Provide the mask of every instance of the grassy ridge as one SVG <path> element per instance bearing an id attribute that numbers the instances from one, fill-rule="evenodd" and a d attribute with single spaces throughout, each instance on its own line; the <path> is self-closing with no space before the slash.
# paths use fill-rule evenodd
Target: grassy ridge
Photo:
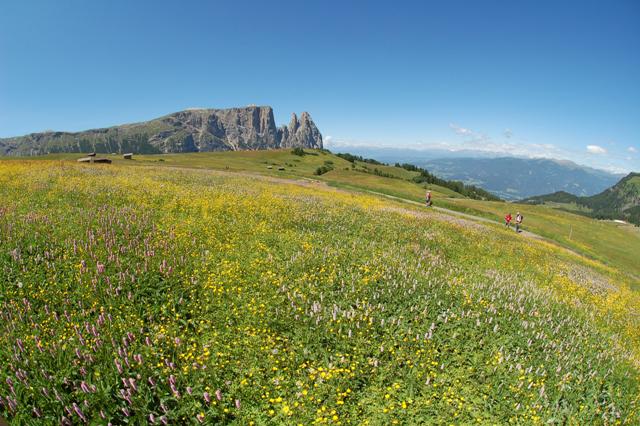
<path id="1" fill-rule="evenodd" d="M 640 227 L 640 185 L 640 173 L 630 173 L 613 186 L 598 194 L 586 197 L 580 197 L 563 192 L 537 196 L 523 200 L 524 203 L 541 204 L 548 204 L 552 207 L 573 210 L 584 215 L 600 219 L 623 219 Z"/>
<path id="2" fill-rule="evenodd" d="M 150 155 L 136 156 L 134 161 L 125 161 L 119 156 L 107 156 L 120 165 L 145 165 L 213 169 L 297 179 L 311 179 L 346 189 L 372 191 L 419 202 L 423 201 L 426 188 L 432 190 L 436 205 L 491 219 L 500 222 L 507 211 L 514 213 L 519 210 L 525 215 L 525 228 L 570 248 L 640 278 L 640 266 L 634 254 L 640 252 L 640 236 L 633 228 L 609 222 L 597 221 L 545 206 L 472 200 L 468 200 L 447 188 L 434 185 L 418 185 L 410 180 L 419 174 L 397 167 L 356 162 L 354 168 L 350 162 L 325 152 L 306 151 L 312 155 L 294 156 L 289 149 L 268 151 L 250 151 L 207 153 Z M 315 174 L 316 169 L 322 166 L 331 161 L 332 170 L 320 176 Z M 62 154 L 43 157 L 49 159 L 74 160 L 77 155 Z M 378 168 L 386 174 L 396 176 L 396 179 L 371 174 L 373 168 Z"/>
<path id="3" fill-rule="evenodd" d="M 515 211 L 520 211 L 525 217 L 524 228 L 543 236 L 573 250 L 605 263 L 613 267 L 631 274 L 638 279 L 640 275 L 640 263 L 637 255 L 640 251 L 640 240 L 637 228 L 631 225 L 623 225 L 607 221 L 599 221 L 579 215 L 557 210 L 550 206 L 541 206 L 510 203 L 509 204 L 490 202 L 468 202 L 464 200 L 447 199 L 442 201 L 442 206 L 476 215 L 499 220 L 508 211 L 515 215 Z"/>
<path id="4" fill-rule="evenodd" d="M 640 303 L 624 275 L 541 242 L 516 238 L 512 232 L 486 229 L 374 197 L 197 171 L 149 167 L 95 167 L 56 162 L 1 162 L 0 171 L 0 316 L 0 376 L 0 414 L 17 423 L 61 424 L 86 421 L 196 423 L 275 424 L 514 423 L 638 424 L 640 323 L 635 313 Z"/>
<path id="5" fill-rule="evenodd" d="M 305 151 L 311 154 L 300 157 L 292 154 L 290 150 L 274 150 L 270 151 L 249 151 L 206 153 L 150 155 L 136 156 L 134 161 L 125 161 L 119 156 L 108 156 L 118 164 L 180 167 L 222 170 L 296 179 L 310 179 L 345 189 L 373 191 L 419 202 L 423 202 L 426 187 L 433 191 L 435 205 L 452 209 L 501 222 L 507 211 L 521 211 L 525 217 L 525 228 L 571 249 L 640 278 L 640 264 L 635 253 L 640 253 L 640 234 L 632 227 L 605 221 L 599 221 L 546 206 L 473 200 L 467 199 L 449 189 L 435 185 L 418 185 L 410 180 L 419 174 L 396 167 L 356 162 L 354 168 L 350 162 L 325 152 Z M 320 176 L 314 174 L 316 170 L 328 161 L 332 162 L 332 170 Z M 42 157 L 50 159 L 73 160 L 78 156 L 65 154 Z M 386 174 L 396 176 L 397 180 L 370 173 L 376 167 Z"/>

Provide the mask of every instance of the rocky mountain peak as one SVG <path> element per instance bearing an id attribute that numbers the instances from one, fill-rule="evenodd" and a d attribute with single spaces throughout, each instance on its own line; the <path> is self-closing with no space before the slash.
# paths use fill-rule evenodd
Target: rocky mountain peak
<path id="1" fill-rule="evenodd" d="M 302 112 L 300 119 L 293 113 L 288 127 L 282 127 L 279 129 L 280 141 L 280 146 L 284 148 L 300 146 L 300 147 L 315 148 L 321 149 L 323 147 L 321 134 L 315 125 L 308 112 Z"/>
<path id="2" fill-rule="evenodd" d="M 303 112 L 300 118 L 293 112 L 289 126 L 276 127 L 273 109 L 269 106 L 253 106 L 223 109 L 190 109 L 178 112 L 150 121 L 79 132 L 42 132 L 14 138 L 0 139 L 0 155 L 38 155 L 63 152 L 93 152 L 110 153 L 115 152 L 160 153 L 241 150 L 256 150 L 299 147 L 306 148 L 322 148 L 322 136 L 307 112 Z"/>

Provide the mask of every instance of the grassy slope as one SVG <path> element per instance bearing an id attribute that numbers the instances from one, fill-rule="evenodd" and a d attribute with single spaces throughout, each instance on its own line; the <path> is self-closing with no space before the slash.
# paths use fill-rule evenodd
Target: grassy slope
<path id="1" fill-rule="evenodd" d="M 519 210 L 525 217 L 524 225 L 526 229 L 557 242 L 562 245 L 624 271 L 640 277 L 640 262 L 638 262 L 638 253 L 640 253 L 640 238 L 632 225 L 623 226 L 609 221 L 600 221 L 579 215 L 557 210 L 549 206 L 498 203 L 448 199 L 441 202 L 444 207 L 498 220 L 504 216 L 506 209 L 514 215 Z"/>
<path id="2" fill-rule="evenodd" d="M 32 422 L 34 406 L 44 416 L 39 422 L 59 424 L 65 408 L 77 402 L 86 417 L 96 420 L 101 409 L 108 419 L 121 419 L 126 411 L 132 424 L 143 424 L 151 413 L 159 419 L 163 403 L 170 424 L 194 423 L 197 414 L 210 423 L 259 424 L 507 424 L 613 424 L 638 424 L 640 349 L 640 295 L 629 290 L 626 276 L 540 241 L 519 238 L 511 232 L 455 221 L 424 209 L 376 197 L 195 170 L 114 165 L 96 167 L 55 162 L 0 162 L 0 307 L 0 360 L 0 377 L 15 377 L 10 381 L 0 380 L 0 396 L 12 398 L 0 411 L 18 424 Z M 61 402 L 41 396 L 41 388 L 60 395 Z M 27 382 L 13 374 L 19 369 L 29 372 Z M 203 393 L 210 393 L 215 403 L 206 404 Z"/>
<path id="3" fill-rule="evenodd" d="M 519 210 L 526 218 L 525 227 L 530 230 L 565 246 L 640 277 L 640 264 L 637 260 L 637 253 L 640 253 L 640 240 L 630 227 L 621 227 L 610 222 L 598 221 L 543 206 L 520 205 L 467 199 L 446 188 L 430 185 L 437 205 L 500 221 L 508 209 L 514 214 Z M 287 151 L 276 151 L 262 152 L 250 152 L 194 154 L 197 161 L 179 154 L 161 157 L 166 158 L 166 164 L 177 164 L 188 167 L 208 167 L 222 169 L 228 167 L 232 170 L 247 170 L 272 175 L 318 178 L 339 187 L 370 190 L 421 202 L 424 198 L 424 187 L 405 180 L 388 178 L 360 172 L 353 171 L 349 162 L 331 155 L 325 155 L 298 157 L 292 155 Z M 403 178 L 410 178 L 417 173 L 394 167 L 357 163 L 356 169 L 360 169 L 364 166 Z M 335 169 L 319 177 L 313 175 L 313 171 L 325 162 L 327 157 L 334 162 Z M 294 168 L 286 167 L 286 171 L 267 170 L 264 161 L 280 165 L 293 164 Z M 141 162 L 156 156 L 139 157 Z"/>
<path id="4" fill-rule="evenodd" d="M 251 151 L 183 154 L 139 155 L 132 161 L 122 160 L 120 156 L 109 156 L 116 164 L 135 165 L 155 165 L 196 168 L 205 168 L 254 173 L 270 176 L 311 179 L 323 181 L 330 185 L 350 189 L 372 191 L 420 202 L 424 200 L 425 187 L 402 179 L 392 179 L 362 172 L 364 166 L 372 170 L 376 167 L 383 172 L 407 179 L 417 174 L 391 166 L 380 166 L 357 162 L 355 168 L 347 161 L 330 154 L 322 153 L 300 157 L 291 154 L 289 150 L 269 151 Z M 465 198 L 447 188 L 430 185 L 435 201 L 435 205 L 491 219 L 500 222 L 509 209 L 514 215 L 519 209 L 524 215 L 526 229 L 557 242 L 562 245 L 640 278 L 640 264 L 637 260 L 637 255 L 640 251 L 640 238 L 632 227 L 624 227 L 608 221 L 598 221 L 546 206 L 525 205 L 473 200 Z M 335 169 L 321 176 L 314 175 L 314 170 L 331 160 Z M 78 155 L 55 155 L 42 158 L 73 160 Z M 279 171 L 278 166 L 285 166 L 285 171 Z"/>

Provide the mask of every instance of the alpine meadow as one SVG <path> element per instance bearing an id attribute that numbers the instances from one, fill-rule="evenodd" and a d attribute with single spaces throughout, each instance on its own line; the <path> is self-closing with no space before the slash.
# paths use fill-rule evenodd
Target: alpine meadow
<path id="1" fill-rule="evenodd" d="M 0 161 L 0 266 L 2 285 L 0 349 L 2 414 L 18 424 L 76 424 L 86 422 L 181 424 L 499 424 L 504 423 L 635 424 L 639 421 L 640 299 L 629 276 L 544 241 L 519 237 L 511 231 L 393 200 L 311 183 L 201 169 L 130 165 L 82 165 L 60 160 Z"/>
<path id="2" fill-rule="evenodd" d="M 537 426 L 640 426 L 640 1 L 456 1 L 143 0 L 24 0 L 0 2 L 0 426 Z"/>

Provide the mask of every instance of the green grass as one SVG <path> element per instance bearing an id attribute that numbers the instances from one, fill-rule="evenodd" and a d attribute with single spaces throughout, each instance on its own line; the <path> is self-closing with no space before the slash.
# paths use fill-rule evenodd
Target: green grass
<path id="1" fill-rule="evenodd" d="M 418 173 L 391 166 L 375 165 L 356 161 L 354 168 L 350 162 L 326 152 L 313 150 L 304 150 L 308 155 L 298 156 L 293 154 L 288 150 L 246 151 L 144 155 L 135 155 L 133 160 L 123 160 L 121 155 L 99 155 L 111 159 L 116 164 L 195 168 L 220 170 L 234 172 L 246 172 L 279 178 L 306 179 L 321 181 L 333 186 L 362 190 L 369 190 L 409 199 L 419 199 L 423 201 L 427 187 L 436 197 L 464 197 L 450 189 L 436 185 L 418 184 L 408 181 Z M 72 161 L 82 156 L 77 154 L 55 154 L 31 158 L 38 159 Z M 317 168 L 325 165 L 328 160 L 332 163 L 333 170 L 319 176 L 314 174 Z M 375 168 L 389 174 L 395 175 L 397 180 L 372 174 Z M 7 161 L 25 160 L 25 157 L 6 157 Z M 281 166 L 285 170 L 278 170 Z"/>
<path id="2" fill-rule="evenodd" d="M 447 199 L 440 202 L 442 206 L 491 219 L 501 221 L 508 210 L 515 216 L 516 211 L 520 211 L 525 217 L 524 228 L 545 237 L 573 250 L 603 262 L 621 271 L 629 273 L 636 277 L 640 277 L 640 262 L 638 262 L 638 253 L 640 253 L 640 238 L 634 226 L 621 226 L 610 221 L 600 221 L 576 214 L 558 210 L 548 206 L 510 203 L 500 203 L 461 199 Z"/>
<path id="3" fill-rule="evenodd" d="M 169 169 L 164 162 L 142 161 L 91 166 L 59 161 L 0 161 L 0 415 L 17 424 L 131 424 L 157 423 L 262 425 L 333 424 L 353 425 L 434 424 L 638 424 L 640 385 L 640 293 L 630 291 L 628 276 L 541 241 L 522 238 L 501 228 L 456 220 L 435 211 L 379 197 L 253 176 L 185 168 L 176 160 Z M 259 172 L 261 158 L 248 166 Z"/>
<path id="4" fill-rule="evenodd" d="M 133 161 L 124 160 L 119 156 L 106 156 L 114 160 L 114 164 L 198 168 L 257 174 L 290 179 L 308 179 L 324 182 L 331 186 L 358 191 L 372 191 L 423 203 L 426 185 L 418 185 L 409 180 L 418 173 L 395 167 L 356 162 L 355 167 L 349 162 L 329 153 L 307 150 L 309 154 L 301 157 L 291 154 L 291 150 L 272 150 L 182 154 L 136 155 Z M 433 192 L 435 205 L 502 222 L 504 216 L 508 210 L 513 214 L 519 209 L 525 216 L 524 228 L 578 252 L 632 275 L 637 279 L 640 275 L 640 263 L 637 259 L 640 248 L 640 236 L 630 227 L 621 227 L 609 221 L 599 221 L 546 206 L 482 201 L 465 198 L 449 189 L 435 185 L 427 185 Z M 314 173 L 317 168 L 324 165 L 326 161 L 332 161 L 334 169 L 318 177 Z M 398 179 L 384 177 L 363 172 L 365 166 L 371 171 L 376 168 L 385 173 L 393 175 Z M 37 157 L 49 159 L 72 160 L 79 156 L 66 154 Z"/>

